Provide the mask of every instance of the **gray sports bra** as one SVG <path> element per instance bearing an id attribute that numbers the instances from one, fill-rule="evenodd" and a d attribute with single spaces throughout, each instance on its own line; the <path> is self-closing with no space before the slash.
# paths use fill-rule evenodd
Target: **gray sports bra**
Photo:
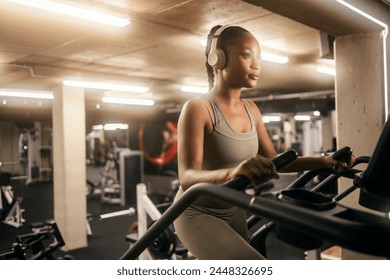
<path id="1" fill-rule="evenodd" d="M 226 120 L 214 95 L 209 93 L 205 95 L 209 99 L 212 110 L 213 118 L 213 133 L 205 139 L 203 157 L 203 169 L 210 170 L 233 167 L 237 165 L 244 160 L 257 155 L 258 151 L 258 139 L 254 117 L 249 104 L 247 100 L 242 100 L 243 104 L 251 122 L 251 130 L 243 133 L 235 131 Z"/>

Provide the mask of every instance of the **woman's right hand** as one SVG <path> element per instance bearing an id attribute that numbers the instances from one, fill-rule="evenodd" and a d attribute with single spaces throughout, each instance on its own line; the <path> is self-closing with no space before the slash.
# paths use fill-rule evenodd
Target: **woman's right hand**
<path id="1" fill-rule="evenodd" d="M 272 179 L 278 179 L 279 175 L 276 170 L 275 166 L 271 159 L 258 155 L 256 156 L 248 159 L 240 163 L 237 167 L 233 169 L 232 176 L 234 178 L 241 175 L 247 177 L 251 181 L 254 186 L 261 184 L 268 181 Z"/>

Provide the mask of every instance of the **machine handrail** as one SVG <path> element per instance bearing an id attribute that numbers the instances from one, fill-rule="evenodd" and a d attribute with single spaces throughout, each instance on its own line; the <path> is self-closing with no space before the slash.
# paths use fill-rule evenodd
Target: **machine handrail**
<path id="1" fill-rule="evenodd" d="M 347 207 L 337 204 L 335 208 L 325 211 L 317 211 L 283 201 L 279 199 L 273 194 L 255 197 L 246 194 L 229 188 L 223 188 L 219 185 L 208 183 L 200 183 L 193 186 L 184 192 L 181 198 L 174 202 L 164 213 L 133 246 L 128 249 L 120 259 L 136 259 L 159 234 L 163 231 L 192 203 L 198 198 L 202 196 L 209 196 L 230 203 L 235 206 L 242 208 L 262 217 L 266 218 L 295 231 L 357 251 L 368 254 L 380 256 L 390 256 L 390 244 L 387 237 L 390 236 L 390 222 L 387 218 Z"/>

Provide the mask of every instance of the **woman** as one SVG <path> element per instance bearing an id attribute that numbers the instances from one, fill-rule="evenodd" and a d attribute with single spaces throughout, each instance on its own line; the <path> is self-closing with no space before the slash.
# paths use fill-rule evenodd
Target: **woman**
<path id="1" fill-rule="evenodd" d="M 189 188 L 196 183 L 205 182 L 221 184 L 240 175 L 247 176 L 255 185 L 279 177 L 271 160 L 277 153 L 268 135 L 259 110 L 253 101 L 240 99 L 242 88 L 255 88 L 260 75 L 260 60 L 261 50 L 258 42 L 250 32 L 238 26 L 215 26 L 210 32 L 206 49 L 206 65 L 211 90 L 206 94 L 187 101 L 181 113 L 178 124 L 178 162 L 179 178 L 181 186 L 176 196 L 176 200 Z M 174 223 L 177 234 L 184 246 L 198 259 L 265 259 L 262 255 L 248 244 L 247 237 L 246 214 L 244 210 L 220 201 L 202 197 L 198 199 L 178 217 Z M 337 162 L 330 156 L 321 158 L 301 157 L 284 171 L 289 172 L 336 166 Z"/>

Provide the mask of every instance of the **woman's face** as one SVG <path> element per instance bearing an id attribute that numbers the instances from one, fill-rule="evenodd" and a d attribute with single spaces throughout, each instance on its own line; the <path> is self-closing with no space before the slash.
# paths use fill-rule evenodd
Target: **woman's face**
<path id="1" fill-rule="evenodd" d="M 228 47 L 226 57 L 227 59 L 225 68 L 222 70 L 223 80 L 231 87 L 236 88 L 240 88 L 244 87 L 248 88 L 252 88 L 256 87 L 260 72 L 260 56 L 261 52 L 259 44 L 255 37 L 249 33 L 245 33 L 230 46 Z"/>

